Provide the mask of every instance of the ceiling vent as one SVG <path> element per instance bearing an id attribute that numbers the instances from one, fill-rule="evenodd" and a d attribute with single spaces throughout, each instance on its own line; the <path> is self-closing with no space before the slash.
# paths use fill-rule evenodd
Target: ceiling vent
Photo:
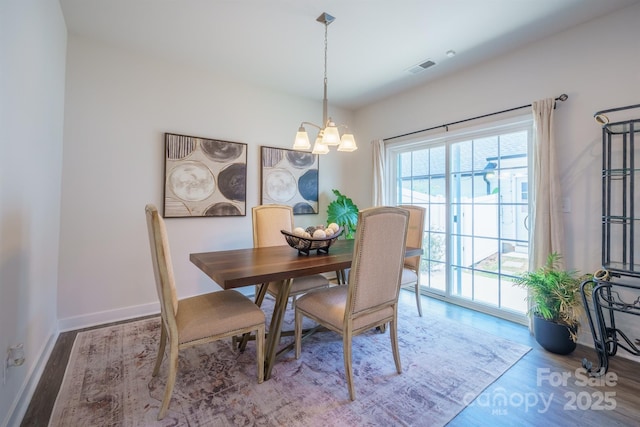
<path id="1" fill-rule="evenodd" d="M 423 62 L 412 67 L 408 69 L 408 72 L 415 74 L 419 73 L 437 64 L 431 60 L 427 60 Z"/>

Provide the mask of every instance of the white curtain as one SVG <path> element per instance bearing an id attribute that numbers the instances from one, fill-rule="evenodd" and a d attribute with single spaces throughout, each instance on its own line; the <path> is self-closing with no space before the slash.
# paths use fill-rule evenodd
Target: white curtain
<path id="1" fill-rule="evenodd" d="M 564 257 L 564 231 L 561 207 L 561 200 L 562 196 L 557 166 L 557 151 L 555 146 L 554 129 L 554 111 L 555 101 L 552 97 L 531 103 L 534 117 L 533 163 L 534 185 L 532 195 L 533 199 L 530 238 L 531 245 L 529 267 L 532 271 L 544 265 L 548 256 L 552 252 L 557 252 Z"/>
<path id="2" fill-rule="evenodd" d="M 386 206 L 386 198 L 384 189 L 385 169 L 385 155 L 384 142 L 382 139 L 372 140 L 373 164 L 373 206 Z"/>

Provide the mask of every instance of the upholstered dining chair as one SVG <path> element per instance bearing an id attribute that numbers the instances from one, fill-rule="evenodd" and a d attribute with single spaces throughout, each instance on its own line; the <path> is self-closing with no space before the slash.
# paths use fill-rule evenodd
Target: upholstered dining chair
<path id="1" fill-rule="evenodd" d="M 425 226 L 426 210 L 424 207 L 411 205 L 400 205 L 399 207 L 409 211 L 409 224 L 407 234 L 407 239 L 406 246 L 423 249 L 423 242 Z M 420 267 L 421 255 L 405 259 L 401 283 L 401 288 L 414 285 L 414 288 L 419 316 L 422 316 L 421 298 L 420 289 Z"/>
<path id="2" fill-rule="evenodd" d="M 397 336 L 397 309 L 401 278 L 404 261 L 409 214 L 407 210 L 395 207 L 383 206 L 370 208 L 360 211 L 355 238 L 352 265 L 346 286 L 337 286 L 319 290 L 303 295 L 297 300 L 295 308 L 295 356 L 299 359 L 301 351 L 302 325 L 303 317 L 307 317 L 330 330 L 341 334 L 343 338 L 343 352 L 345 371 L 350 399 L 355 400 L 355 388 L 353 383 L 352 362 L 352 337 L 366 331 L 389 323 L 392 350 L 397 372 L 402 373 Z"/>
<path id="3" fill-rule="evenodd" d="M 170 253 L 170 249 L 164 221 L 154 205 L 148 204 L 145 209 L 156 285 L 161 311 L 161 334 L 157 358 L 152 375 L 156 377 L 163 361 L 167 340 L 169 345 L 169 370 L 163 399 L 158 416 L 158 420 L 163 419 L 169 406 L 178 368 L 178 356 L 179 350 L 196 345 L 255 331 L 256 337 L 257 367 L 258 382 L 262 383 L 264 378 L 265 336 L 265 316 L 262 310 L 249 299 L 235 290 L 223 290 L 178 300 Z"/>
<path id="4" fill-rule="evenodd" d="M 253 243 L 256 248 L 284 245 L 288 245 L 281 231 L 282 230 L 290 232 L 294 229 L 294 223 L 293 210 L 291 206 L 275 204 L 267 204 L 253 207 L 252 212 L 253 234 Z M 319 273 L 314 275 L 300 277 L 293 279 L 289 296 L 295 301 L 296 297 L 310 291 L 315 289 L 324 288 L 329 286 L 329 279 Z M 279 282 L 272 282 L 267 285 L 266 292 L 276 299 L 280 291 Z M 262 297 L 258 295 L 256 301 L 259 306 L 262 302 Z"/>

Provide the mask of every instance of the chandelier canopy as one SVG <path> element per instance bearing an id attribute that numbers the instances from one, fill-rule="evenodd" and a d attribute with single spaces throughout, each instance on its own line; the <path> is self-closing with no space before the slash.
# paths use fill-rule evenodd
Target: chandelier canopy
<path id="1" fill-rule="evenodd" d="M 338 146 L 337 150 L 349 152 L 357 150 L 356 142 L 353 134 L 349 133 L 346 125 L 339 125 L 345 129 L 341 137 L 338 127 L 328 115 L 327 84 L 327 40 L 328 26 L 336 19 L 325 12 L 315 20 L 325 25 L 324 48 L 324 86 L 323 109 L 323 121 L 321 126 L 306 121 L 302 122 L 298 130 L 293 147 L 294 150 L 307 150 L 311 147 L 308 135 L 304 126 L 308 125 L 319 129 L 312 151 L 313 154 L 328 154 L 330 146 Z"/>

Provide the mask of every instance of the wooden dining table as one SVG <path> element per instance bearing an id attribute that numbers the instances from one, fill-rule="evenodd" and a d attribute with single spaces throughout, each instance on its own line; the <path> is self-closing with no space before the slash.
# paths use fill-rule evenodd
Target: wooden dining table
<path id="1" fill-rule="evenodd" d="M 275 302 L 266 342 L 265 367 L 265 379 L 269 379 L 277 356 L 282 332 L 282 324 L 293 279 L 314 274 L 343 271 L 351 267 L 354 244 L 354 240 L 337 240 L 329 249 L 328 253 L 311 252 L 307 255 L 302 254 L 288 245 L 207 252 L 190 254 L 190 261 L 220 286 L 225 289 L 231 289 L 254 285 L 260 285 L 255 301 L 260 305 L 269 282 L 279 282 L 281 287 Z M 408 247 L 404 256 L 410 257 L 422 254 L 422 249 Z"/>

